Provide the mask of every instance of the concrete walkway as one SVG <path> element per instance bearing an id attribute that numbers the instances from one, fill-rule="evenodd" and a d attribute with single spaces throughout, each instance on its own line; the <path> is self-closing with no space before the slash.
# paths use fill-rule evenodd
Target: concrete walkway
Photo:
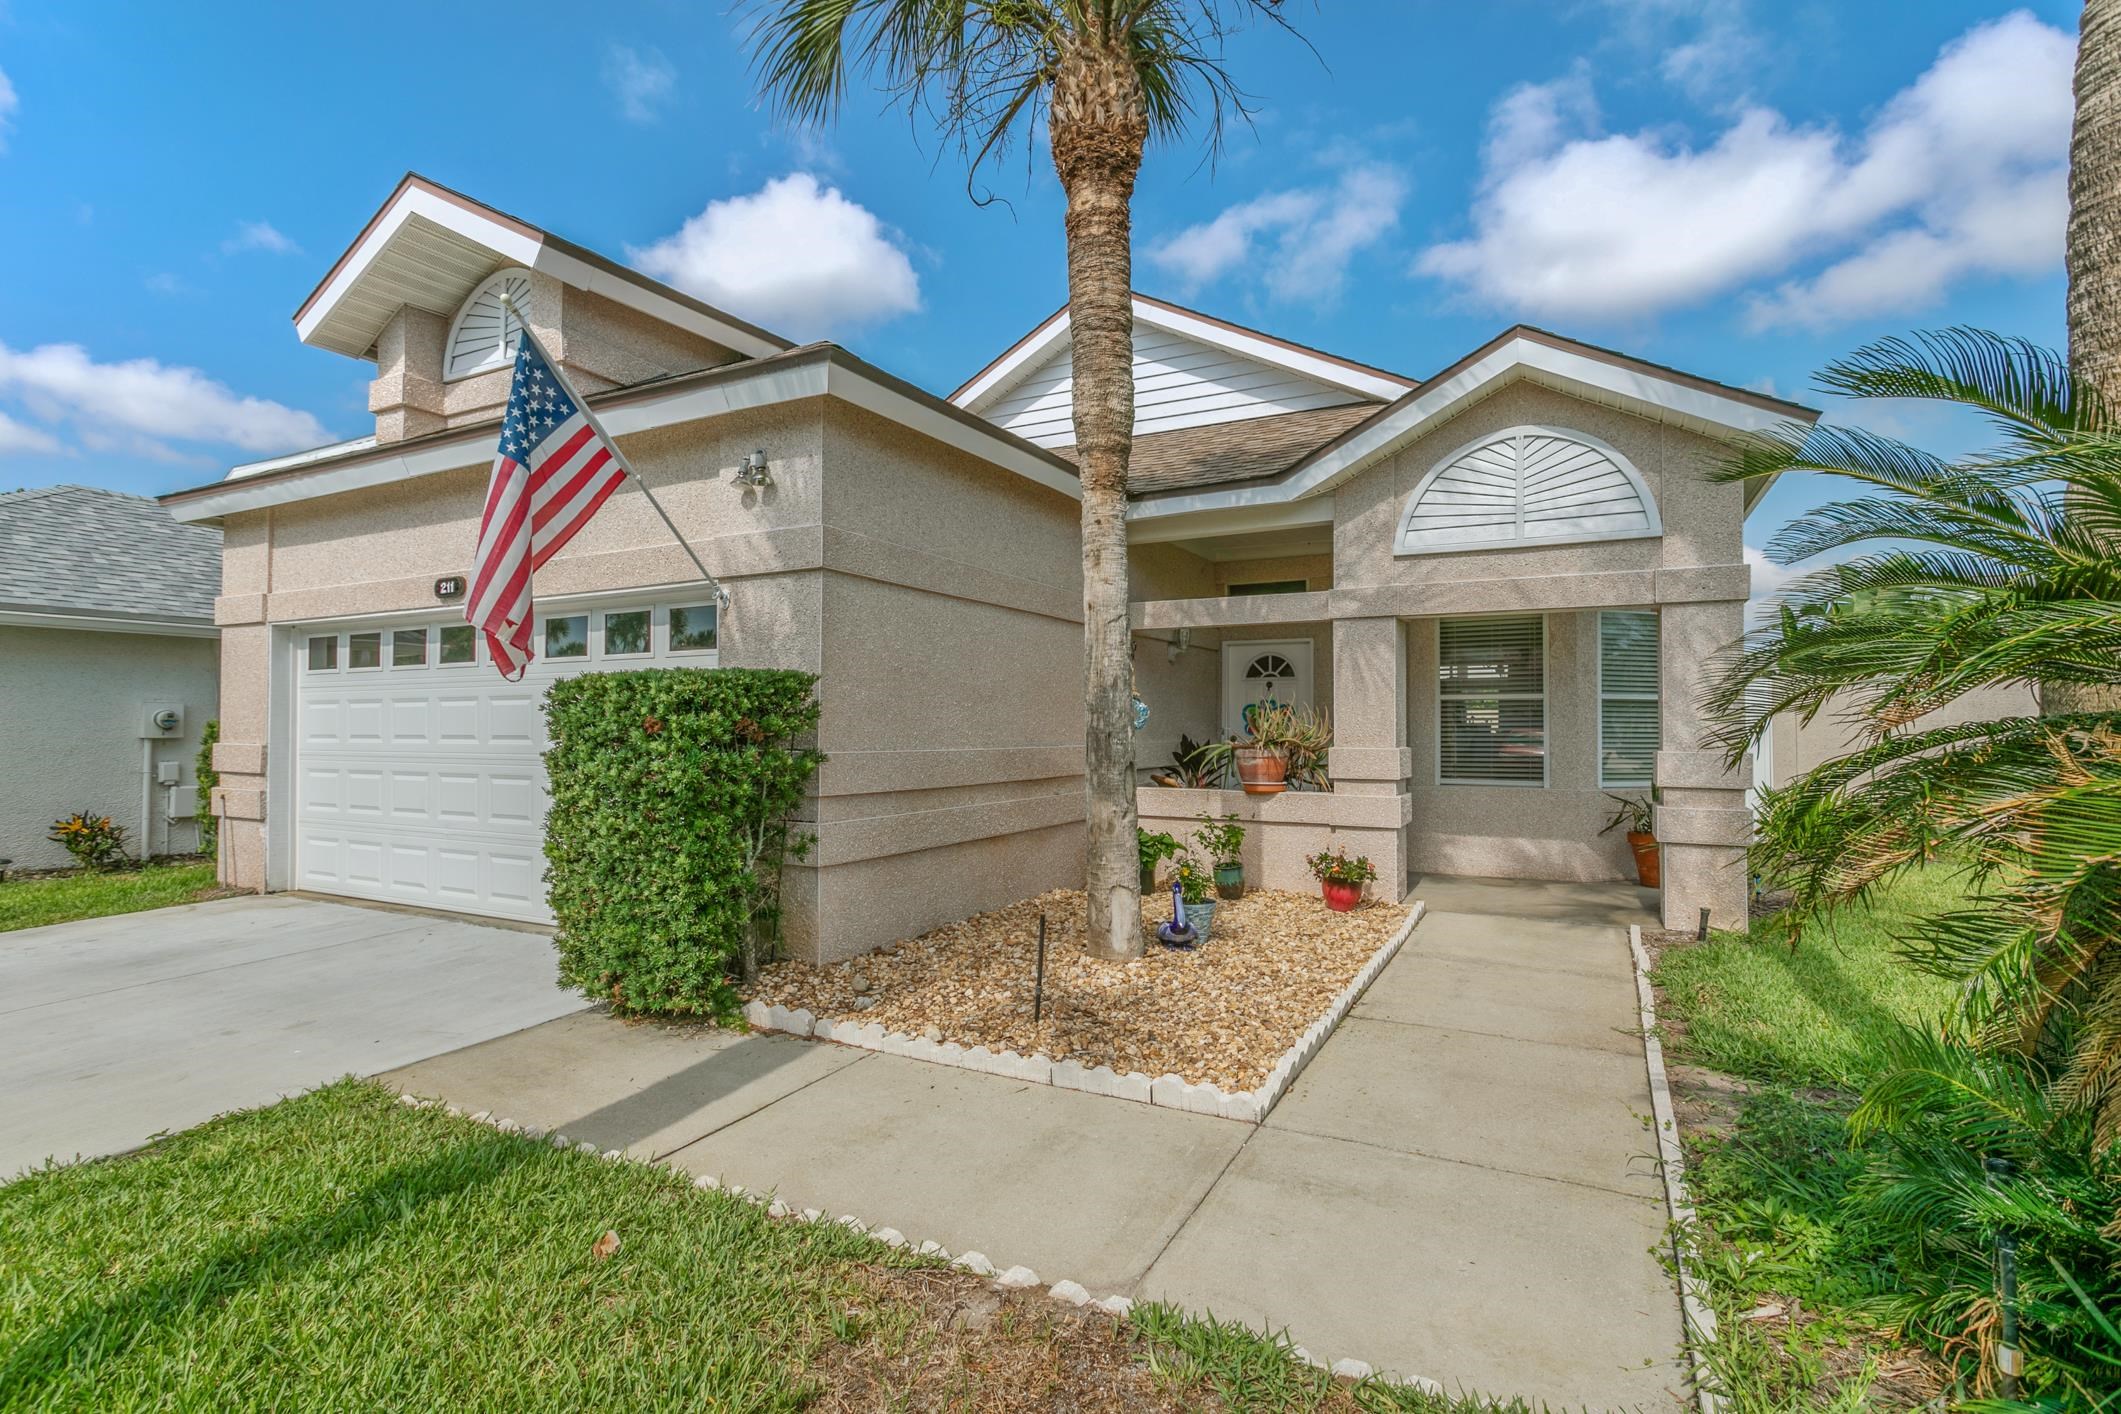
<path id="1" fill-rule="evenodd" d="M 71 1159 L 119 1152 L 233 1109 L 263 1104 L 351 1073 L 364 1075 L 529 1027 L 583 1007 L 581 998 L 558 988 L 549 936 L 412 912 L 278 895 L 228 900 L 0 933 L 0 1182 L 48 1158 Z"/>
<path id="2" fill-rule="evenodd" d="M 1633 889 L 1429 879 L 1418 890 L 1431 912 L 1262 1127 L 1252 1127 L 818 1043 L 572 1016 L 389 1074 L 389 1084 L 780 1195 L 795 1206 L 846 1214 L 1105 1293 L 1124 1292 L 1281 1330 L 1326 1360 L 1349 1356 L 1450 1386 L 1596 1408 L 1674 1409 L 1681 1384 L 1678 1301 L 1653 1252 L 1664 1230 L 1660 1191 L 1640 1116 L 1650 1109 L 1623 920 L 1643 913 Z"/>

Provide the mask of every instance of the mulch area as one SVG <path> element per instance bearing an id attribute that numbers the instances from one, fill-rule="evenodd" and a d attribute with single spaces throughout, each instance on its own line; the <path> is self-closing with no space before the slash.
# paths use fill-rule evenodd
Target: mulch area
<path id="1" fill-rule="evenodd" d="M 1169 1073 L 1230 1091 L 1254 1089 L 1406 918 L 1411 905 L 1367 902 L 1348 914 L 1333 913 L 1317 895 L 1262 890 L 1218 905 L 1209 942 L 1192 952 L 1169 950 L 1154 942 L 1153 929 L 1171 916 L 1168 896 L 1144 899 L 1147 955 L 1128 962 L 1097 961 L 1084 952 L 1085 908 L 1081 890 L 1056 890 L 823 968 L 789 960 L 764 968 L 750 998 L 948 1042 L 1158 1076 Z M 1038 924 L 1042 913 L 1048 922 L 1048 948 L 1042 1020 L 1032 1022 Z"/>

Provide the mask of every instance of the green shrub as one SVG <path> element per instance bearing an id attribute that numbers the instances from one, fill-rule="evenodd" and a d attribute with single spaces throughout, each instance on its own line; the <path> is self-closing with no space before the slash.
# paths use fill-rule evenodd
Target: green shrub
<path id="1" fill-rule="evenodd" d="M 91 871 L 109 870 L 129 862 L 125 852 L 127 832 L 109 816 L 83 810 L 55 821 L 48 832 L 47 839 L 62 845 L 83 869 Z"/>
<path id="2" fill-rule="evenodd" d="M 546 832 L 547 876 L 563 981 L 624 1011 L 733 1016 L 737 1003 L 735 981 L 755 968 L 778 938 L 780 869 L 787 854 L 803 854 L 810 840 L 790 837 L 789 821 L 823 755 L 803 744 L 819 721 L 813 675 L 790 671 L 739 669 L 654 669 L 583 675 L 554 684 L 546 696 L 551 801 Z"/>
<path id="3" fill-rule="evenodd" d="M 219 782 L 219 775 L 213 764 L 213 751 L 219 737 L 218 718 L 206 722 L 202 729 L 200 746 L 195 761 L 197 849 L 200 854 L 211 858 L 217 855 L 218 821 L 212 810 L 212 792 Z"/>

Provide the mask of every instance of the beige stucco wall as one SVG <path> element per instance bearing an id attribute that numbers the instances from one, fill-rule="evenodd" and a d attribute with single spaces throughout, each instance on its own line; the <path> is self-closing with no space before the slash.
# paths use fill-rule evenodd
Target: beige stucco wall
<path id="1" fill-rule="evenodd" d="M 81 809 L 107 814 L 127 831 L 129 851 L 156 854 L 191 852 L 198 842 L 193 820 L 168 821 L 166 788 L 155 786 L 142 832 L 143 745 L 139 733 L 148 706 L 175 705 L 185 712 L 182 736 L 150 744 L 146 771 L 168 762 L 179 766 L 179 803 L 186 817 L 195 809 L 195 761 L 201 730 L 217 711 L 217 646 L 214 639 L 102 632 L 77 629 L 0 626 L 0 803 L 0 855 L 17 868 L 65 867 L 73 862 L 63 848 L 44 838 L 53 821 Z"/>
<path id="2" fill-rule="evenodd" d="M 1765 784 L 1779 789 L 1796 777 L 1864 745 L 1860 729 L 1838 708 L 1832 705 L 1807 724 L 1792 712 L 1775 716 Z M 1916 720 L 1908 730 L 1923 731 L 1972 722 L 2041 715 L 2036 692 L 2029 684 L 2001 684 L 1968 693 L 1947 706 Z"/>

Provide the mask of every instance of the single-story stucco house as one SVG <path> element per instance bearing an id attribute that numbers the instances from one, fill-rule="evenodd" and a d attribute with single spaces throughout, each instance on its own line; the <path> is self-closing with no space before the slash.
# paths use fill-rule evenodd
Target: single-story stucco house
<path id="1" fill-rule="evenodd" d="M 543 920 L 539 693 L 559 673 L 663 662 L 798 667 L 821 675 L 823 766 L 811 808 L 817 847 L 791 870 L 786 926 L 798 956 L 840 957 L 1051 887 L 1080 883 L 1083 845 L 1080 574 L 1065 310 L 1034 329 L 947 399 L 929 394 L 831 344 L 795 345 L 538 228 L 417 176 L 407 177 L 294 316 L 304 342 L 375 363 L 373 436 L 248 466 L 164 500 L 175 517 L 224 529 L 221 858 L 232 885 L 309 890 Z M 1332 839 L 1370 856 L 1391 899 L 1421 870 L 1594 881 L 1628 875 L 1625 843 L 1598 833 L 1612 792 L 1659 788 L 1668 918 L 1745 916 L 1746 773 L 1704 749 L 1692 703 L 1709 653 L 1739 633 L 1748 584 L 1740 530 L 1755 489 L 1705 479 L 1732 443 L 1810 411 L 1525 327 L 1511 329 L 1431 379 L 1405 378 L 1141 296 L 1135 301 L 1138 427 L 1131 520 L 1142 766 L 1160 765 L 1180 734 L 1219 735 L 1264 688 L 1332 715 L 1331 789 L 1270 797 L 1142 786 L 1145 823 L 1185 823 L 1204 809 L 1244 813 L 1255 880 L 1304 888 L 1300 855 Z M 461 601 L 513 350 L 505 288 L 734 599 L 722 615 L 643 496 L 627 487 L 537 576 L 539 658 L 521 683 L 502 682 L 461 622 Z M 737 479 L 762 453 L 768 485 Z"/>
<path id="2" fill-rule="evenodd" d="M 21 869 L 67 866 L 72 858 L 46 836 L 53 822 L 80 809 L 106 815 L 127 831 L 129 851 L 142 855 L 185 854 L 197 848 L 195 765 L 204 726 L 216 713 L 219 652 L 212 611 L 221 580 L 220 535 L 212 527 L 175 522 L 150 498 L 83 486 L 65 485 L 0 493 L 0 810 L 0 856 Z"/>

